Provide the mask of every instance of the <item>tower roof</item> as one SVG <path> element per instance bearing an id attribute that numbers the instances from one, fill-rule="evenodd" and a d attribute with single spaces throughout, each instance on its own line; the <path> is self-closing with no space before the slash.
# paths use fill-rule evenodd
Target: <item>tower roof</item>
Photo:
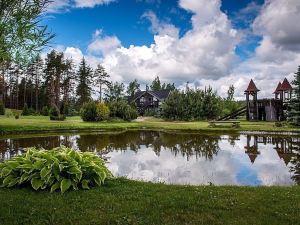
<path id="1" fill-rule="evenodd" d="M 280 91 L 280 87 L 281 89 L 282 84 L 280 81 L 277 86 L 277 87 L 273 93 L 274 94 L 278 94 Z"/>
<path id="2" fill-rule="evenodd" d="M 292 90 L 292 87 L 287 79 L 286 77 L 282 83 L 281 87 L 280 87 L 279 91 L 287 91 Z"/>
<path id="3" fill-rule="evenodd" d="M 260 91 L 256 86 L 252 79 L 251 80 L 249 83 L 248 88 L 244 91 L 247 92 L 256 92 Z"/>

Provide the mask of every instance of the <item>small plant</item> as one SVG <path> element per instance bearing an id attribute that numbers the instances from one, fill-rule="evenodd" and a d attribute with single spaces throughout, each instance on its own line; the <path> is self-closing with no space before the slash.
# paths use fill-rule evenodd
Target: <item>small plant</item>
<path id="1" fill-rule="evenodd" d="M 47 106 L 43 106 L 43 107 L 40 113 L 41 113 L 41 115 L 45 116 L 49 116 L 49 108 Z"/>
<path id="2" fill-rule="evenodd" d="M 0 164 L 0 185 L 3 187 L 11 187 L 25 185 L 30 185 L 35 190 L 39 190 L 48 189 L 53 192 L 59 189 L 63 193 L 70 189 L 76 190 L 81 189 L 88 189 L 95 186 L 101 186 L 107 178 L 112 178 L 112 174 L 106 167 L 104 160 L 89 152 L 81 152 L 61 146 L 61 147 L 50 150 L 32 148 L 28 148 L 24 154 L 5 161 Z"/>
<path id="3" fill-rule="evenodd" d="M 50 119 L 50 120 L 63 121 L 65 120 L 65 116 L 61 114 L 60 113 L 60 112 L 57 106 L 53 105 L 50 109 L 49 111 Z"/>
<path id="4" fill-rule="evenodd" d="M 23 108 L 22 113 L 23 116 L 27 116 L 30 115 L 30 112 L 28 107 L 26 103 L 25 103 Z"/>
<path id="5" fill-rule="evenodd" d="M 15 113 L 15 119 L 19 119 L 20 115 L 19 113 Z"/>
<path id="6" fill-rule="evenodd" d="M 0 101 L 0 115 L 5 115 L 5 109 L 4 105 L 2 101 Z"/>
<path id="7" fill-rule="evenodd" d="M 9 118 L 14 115 L 13 114 L 10 110 L 7 110 L 5 114 L 7 118 Z"/>
<path id="8" fill-rule="evenodd" d="M 109 108 L 106 104 L 102 103 L 97 103 L 96 106 L 97 117 L 97 121 L 101 121 L 106 120 L 109 118 L 110 112 Z"/>

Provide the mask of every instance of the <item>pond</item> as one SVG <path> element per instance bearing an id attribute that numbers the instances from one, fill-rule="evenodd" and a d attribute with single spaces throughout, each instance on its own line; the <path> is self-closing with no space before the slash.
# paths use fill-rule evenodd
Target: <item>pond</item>
<path id="1" fill-rule="evenodd" d="M 262 185 L 293 185 L 300 184 L 300 136 L 244 135 L 236 134 L 226 135 L 191 133 L 175 131 L 152 131 L 143 130 L 139 131 L 113 132 L 108 133 L 70 134 L 55 135 L 46 137 L 28 137 L 0 138 L 0 160 L 6 159 L 23 152 L 26 147 L 36 146 L 48 149 L 62 145 L 85 151 L 91 151 L 106 159 L 109 169 L 117 176 L 124 176 L 130 179 L 177 184 L 208 185 L 249 185 L 253 186 Z"/>

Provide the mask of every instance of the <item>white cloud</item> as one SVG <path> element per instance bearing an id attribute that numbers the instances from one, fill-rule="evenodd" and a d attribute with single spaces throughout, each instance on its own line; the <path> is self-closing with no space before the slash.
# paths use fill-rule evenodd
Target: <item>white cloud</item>
<path id="1" fill-rule="evenodd" d="M 89 7 L 93 7 L 97 5 L 101 5 L 108 4 L 117 0 L 75 0 L 74 3 L 75 1 L 75 6 L 80 8 Z"/>
<path id="2" fill-rule="evenodd" d="M 99 33 L 99 30 L 96 30 L 94 37 L 95 37 L 93 41 L 89 44 L 88 48 L 88 52 L 97 54 L 101 53 L 102 55 L 106 55 L 113 51 L 117 48 L 121 46 L 121 41 L 115 36 L 108 36 L 102 37 L 98 36 L 102 33 Z"/>
<path id="3" fill-rule="evenodd" d="M 56 1 L 52 1 L 47 8 L 47 12 L 50 13 L 56 13 L 69 10 L 71 8 L 92 8 L 99 5 L 106 5 L 110 3 L 117 1 L 115 0 L 54 0 Z"/>

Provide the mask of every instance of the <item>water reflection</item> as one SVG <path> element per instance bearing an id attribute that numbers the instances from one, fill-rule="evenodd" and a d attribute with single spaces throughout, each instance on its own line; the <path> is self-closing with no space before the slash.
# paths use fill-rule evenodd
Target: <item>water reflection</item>
<path id="1" fill-rule="evenodd" d="M 300 136 L 242 135 L 208 135 L 196 133 L 184 133 L 149 131 L 127 131 L 129 132 L 71 135 L 64 135 L 48 137 L 18 138 L 0 140 L 0 161 L 21 153 L 24 148 L 33 146 L 42 147 L 48 149 L 62 145 L 85 151 L 95 152 L 100 156 L 108 158 L 108 165 L 115 175 L 136 179 L 184 184 L 205 184 L 212 183 L 218 185 L 222 184 L 243 185 L 285 185 L 300 184 Z"/>

